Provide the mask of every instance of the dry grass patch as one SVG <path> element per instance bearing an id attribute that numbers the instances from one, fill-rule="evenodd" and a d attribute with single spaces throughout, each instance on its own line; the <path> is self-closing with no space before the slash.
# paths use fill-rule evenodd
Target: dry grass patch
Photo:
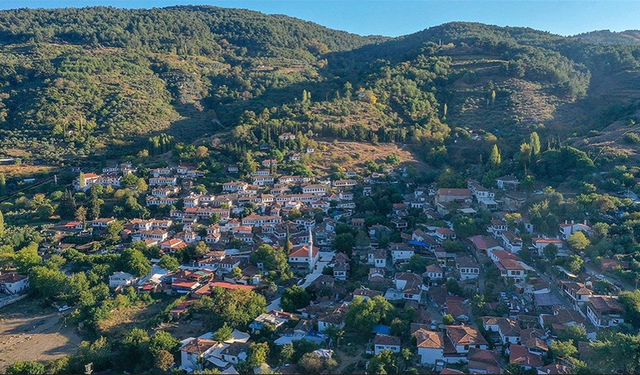
<path id="1" fill-rule="evenodd" d="M 358 142 L 335 141 L 331 142 L 319 142 L 323 149 L 321 159 L 315 163 L 314 167 L 327 171 L 333 163 L 338 164 L 348 170 L 364 168 L 365 162 L 370 160 L 381 164 L 389 155 L 397 155 L 400 159 L 402 163 L 413 164 L 424 167 L 426 166 L 421 162 L 404 145 L 390 144 L 392 143 L 377 144 Z"/>
<path id="2" fill-rule="evenodd" d="M 127 307 L 120 307 L 112 310 L 109 318 L 98 323 L 97 334 L 109 337 L 121 337 L 134 328 L 143 326 L 166 308 L 171 301 L 162 299 L 163 300 L 155 300 L 148 304 L 140 302 Z"/>
<path id="3" fill-rule="evenodd" d="M 67 322 L 66 317 L 72 310 L 62 313 L 50 307 L 43 308 L 40 302 L 30 298 L 11 304 L 0 309 L 0 373 L 4 372 L 7 367 L 16 361 L 45 361 L 52 360 L 76 353 L 78 345 L 82 341 L 75 326 Z"/>

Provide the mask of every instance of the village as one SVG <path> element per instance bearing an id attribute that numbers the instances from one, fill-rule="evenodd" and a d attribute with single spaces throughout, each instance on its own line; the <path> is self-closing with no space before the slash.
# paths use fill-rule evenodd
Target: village
<path id="1" fill-rule="evenodd" d="M 389 166 L 379 173 L 365 174 L 363 170 L 344 171 L 341 179 L 280 174 L 276 159 L 265 159 L 249 179 L 238 178 L 222 184 L 220 193 L 208 194 L 194 188 L 205 174 L 192 164 L 148 170 L 148 193 L 143 199 L 147 207 L 166 207 L 164 216 L 126 220 L 110 217 L 81 221 L 63 221 L 48 230 L 62 241 L 48 244 L 59 253 L 71 248 L 88 253 L 121 252 L 126 246 L 157 248 L 158 258 L 151 258 L 151 271 L 142 276 L 118 270 L 109 276 L 109 287 L 113 293 L 123 293 L 126 287 L 133 287 L 140 293 L 181 295 L 181 302 L 170 310 L 173 322 L 192 318 L 191 305 L 220 288 L 230 291 L 251 290 L 269 296 L 267 308 L 243 331 L 236 329 L 222 341 L 210 330 L 181 340 L 179 368 L 190 373 L 212 367 L 231 375 L 248 357 L 250 343 L 265 330 L 274 334 L 273 345 L 282 346 L 305 340 L 318 345 L 312 353 L 323 364 L 317 370 L 331 373 L 336 367 L 329 362 L 336 352 L 358 347 L 350 369 L 371 369 L 372 358 L 383 358 L 387 350 L 403 358 L 404 370 L 412 366 L 442 374 L 467 373 L 513 373 L 513 368 L 540 374 L 561 374 L 573 372 L 572 362 L 557 355 L 548 355 L 556 340 L 574 340 L 578 359 L 588 355 L 588 343 L 599 331 L 624 323 L 624 308 L 616 296 L 625 288 L 615 277 L 602 274 L 625 263 L 612 259 L 602 259 L 598 270 L 588 262 L 574 270 L 556 264 L 541 271 L 536 260 L 584 256 L 571 244 L 593 234 L 588 222 L 567 218 L 558 226 L 556 236 L 544 236 L 536 231 L 523 207 L 527 199 L 545 192 L 523 192 L 515 175 L 495 178 L 495 188 L 486 188 L 478 181 L 468 180 L 466 189 L 411 184 L 402 165 Z M 95 185 L 117 189 L 126 187 L 123 178 L 138 171 L 132 163 L 123 163 L 94 172 L 75 168 L 74 191 L 87 193 Z M 0 287 L 11 301 L 29 290 L 29 277 L 12 272 L 0 274 Z M 117 223 L 121 225 L 116 246 L 108 248 L 90 243 L 79 246 L 65 238 L 105 235 Z M 390 187 L 399 193 L 386 216 L 389 226 L 370 219 L 383 192 Z M 190 248 L 198 249 L 192 261 L 169 271 L 159 258 Z M 473 222 L 484 215 L 487 233 L 468 236 L 461 223 Z M 390 305 L 398 316 L 391 322 L 382 314 L 367 316 L 364 310 Z M 283 363 L 277 368 L 254 368 L 255 372 L 297 373 L 296 364 Z M 349 341 L 345 332 L 356 330 L 368 337 L 368 342 Z M 273 261 L 279 251 L 286 256 L 286 268 Z M 236 164 L 225 166 L 230 177 L 239 173 Z M 363 196 L 371 207 L 357 207 Z M 593 285 L 599 283 L 611 286 L 606 291 Z M 349 311 L 357 309 L 359 317 L 349 317 Z M 300 158 L 295 152 L 289 159 Z"/>

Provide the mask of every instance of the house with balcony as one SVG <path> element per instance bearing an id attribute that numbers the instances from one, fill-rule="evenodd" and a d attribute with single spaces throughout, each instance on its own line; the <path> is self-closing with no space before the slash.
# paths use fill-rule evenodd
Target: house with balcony
<path id="1" fill-rule="evenodd" d="M 430 280 L 438 280 L 443 279 L 444 275 L 444 271 L 443 270 L 440 266 L 435 264 L 431 264 L 426 267 L 426 272 L 422 275 L 429 277 Z"/>
<path id="2" fill-rule="evenodd" d="M 357 181 L 355 180 L 336 180 L 332 182 L 333 187 L 336 188 L 349 188 L 353 187 L 357 185 Z"/>
<path id="3" fill-rule="evenodd" d="M 149 185 L 152 186 L 160 186 L 169 185 L 176 186 L 177 184 L 177 178 L 172 176 L 159 176 L 157 177 L 153 177 L 149 178 Z"/>
<path id="4" fill-rule="evenodd" d="M 242 225 L 245 226 L 254 227 L 258 226 L 259 227 L 267 225 L 276 225 L 282 222 L 282 218 L 279 216 L 264 216 L 256 214 L 251 214 L 242 219 Z"/>
<path id="5" fill-rule="evenodd" d="M 228 182 L 223 184 L 223 192 L 241 192 L 247 190 L 249 184 L 245 182 L 239 181 L 235 181 L 233 182 Z"/>
<path id="6" fill-rule="evenodd" d="M 302 187 L 302 193 L 305 194 L 310 194 L 323 196 L 326 195 L 327 191 L 327 187 L 326 185 L 318 184 L 307 184 Z"/>
<path id="7" fill-rule="evenodd" d="M 406 300 L 410 300 L 417 301 L 419 304 L 422 300 L 422 294 L 426 289 L 423 283 L 421 275 L 411 272 L 400 272 L 396 274 L 394 280 L 396 289 L 402 293 L 402 298 Z"/>
<path id="8" fill-rule="evenodd" d="M 503 231 L 500 237 L 502 241 L 505 248 L 511 252 L 515 254 L 522 249 L 523 243 L 522 239 L 514 233 L 508 230 L 507 231 Z"/>
<path id="9" fill-rule="evenodd" d="M 253 179 L 253 185 L 260 186 L 270 186 L 274 184 L 274 177 L 270 175 L 266 175 L 268 176 L 254 176 Z"/>
<path id="10" fill-rule="evenodd" d="M 465 325 L 449 325 L 445 327 L 445 340 L 449 340 L 450 344 L 451 344 L 449 353 L 445 352 L 445 356 L 451 355 L 453 360 L 457 362 L 455 358 L 468 353 L 471 348 L 482 349 L 488 349 L 488 343 L 479 330 L 473 327 Z"/>
<path id="11" fill-rule="evenodd" d="M 441 243 L 447 240 L 454 240 L 456 239 L 456 235 L 454 231 L 449 228 L 437 228 L 434 233 L 435 239 L 440 243 Z"/>
<path id="12" fill-rule="evenodd" d="M 526 278 L 529 267 L 527 266 L 514 254 L 505 250 L 497 250 L 490 252 L 490 257 L 499 271 L 501 276 L 507 281 L 510 281 L 516 283 L 524 281 Z"/>
<path id="13" fill-rule="evenodd" d="M 502 343 L 507 344 L 511 343 L 516 344 L 520 342 L 521 330 L 517 320 L 508 318 L 499 318 L 497 322 L 498 333 L 499 333 Z"/>
<path id="14" fill-rule="evenodd" d="M 583 283 L 571 281 L 561 281 L 561 287 L 563 292 L 569 299 L 573 306 L 575 310 L 579 311 L 582 306 L 587 303 L 593 294 L 593 291 L 590 289 Z"/>
<path id="15" fill-rule="evenodd" d="M 480 272 L 480 264 L 473 257 L 469 256 L 457 256 L 456 259 L 456 267 L 460 275 L 460 280 L 478 279 Z"/>
<path id="16" fill-rule="evenodd" d="M 624 322 L 624 306 L 618 301 L 617 296 L 591 296 L 586 305 L 586 310 L 587 316 L 596 328 L 606 328 L 616 326 Z"/>
<path id="17" fill-rule="evenodd" d="M 493 219 L 495 220 L 491 220 L 490 225 L 487 229 L 488 232 L 492 234 L 495 238 L 501 238 L 502 232 L 507 231 L 508 229 L 507 223 L 501 220 L 497 220 Z"/>

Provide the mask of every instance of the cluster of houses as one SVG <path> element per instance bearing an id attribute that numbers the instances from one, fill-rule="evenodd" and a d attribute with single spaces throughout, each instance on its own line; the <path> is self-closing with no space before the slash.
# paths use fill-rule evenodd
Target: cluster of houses
<path id="1" fill-rule="evenodd" d="M 572 369 L 565 363 L 544 364 L 543 358 L 557 332 L 571 325 L 585 325 L 593 338 L 594 329 L 613 326 L 623 322 L 623 308 L 614 296 L 595 295 L 589 283 L 581 283 L 566 271 L 567 279 L 558 283 L 564 302 L 558 299 L 549 283 L 517 255 L 526 245 L 521 237 L 525 233 L 532 238 L 531 249 L 543 257 L 545 247 L 553 243 L 558 249 L 558 256 L 569 255 L 566 240 L 575 232 L 592 233 L 587 223 L 566 222 L 559 225 L 557 237 L 539 236 L 523 210 L 516 226 L 506 224 L 505 212 L 515 212 L 523 206 L 528 195 L 518 191 L 519 180 L 511 175 L 496 179 L 497 190 L 484 188 L 478 181 L 469 180 L 466 188 L 413 187 L 400 203 L 394 203 L 387 223 L 366 226 L 364 217 L 355 217 L 354 187 L 359 186 L 363 195 L 371 195 L 374 184 L 383 183 L 382 173 L 360 178 L 352 172 L 346 180 L 311 179 L 307 177 L 286 175 L 276 176 L 277 160 L 268 159 L 261 162 L 266 169 L 253 172 L 251 182 L 240 180 L 223 183 L 220 194 L 199 194 L 192 190 L 193 182 L 204 174 L 191 166 L 153 169 L 149 178 L 150 193 L 145 199 L 147 206 L 182 206 L 161 219 L 134 219 L 127 223 L 122 237 L 159 247 L 162 253 L 170 253 L 200 242 L 206 243 L 210 251 L 195 262 L 171 273 L 155 265 L 150 274 L 140 278 L 120 271 L 111 275 L 108 284 L 115 289 L 133 285 L 142 292 L 166 292 L 188 294 L 190 298 L 170 312 L 178 318 L 187 311 L 193 300 L 211 293 L 213 287 L 261 290 L 263 273 L 259 266 L 250 264 L 249 252 L 227 246 L 234 240 L 253 250 L 264 243 L 280 248 L 287 239 L 294 245 L 288 255 L 289 264 L 301 275 L 316 274 L 306 289 L 315 297 L 311 304 L 292 314 L 275 309 L 257 317 L 249 327 L 251 334 L 235 331 L 232 340 L 217 342 L 210 333 L 183 341 L 181 368 L 192 372 L 208 362 L 225 373 L 234 373 L 234 365 L 245 360 L 251 335 L 269 325 L 278 335 L 277 346 L 303 339 L 325 344 L 329 327 L 344 328 L 344 319 L 352 299 L 382 297 L 405 309 L 413 309 L 417 312 L 408 332 L 417 341 L 414 349 L 421 365 L 444 368 L 443 373 L 456 373 L 446 365 L 465 361 L 471 373 L 498 373 L 508 363 L 535 369 L 541 374 L 567 373 Z M 504 281 L 515 286 L 516 293 L 503 293 L 501 301 L 488 301 L 487 305 L 492 312 L 503 302 L 507 307 L 509 317 L 482 316 L 482 326 L 475 326 L 470 301 L 447 292 L 445 281 L 452 278 L 479 292 L 486 264 L 492 266 Z M 341 221 L 368 234 L 369 245 L 355 247 L 352 257 L 357 257 L 369 266 L 365 286 L 346 291 L 344 282 L 349 276 L 351 259 L 342 253 L 335 254 L 327 264 L 331 272 L 322 274 L 318 267 L 320 250 L 329 250 Z M 443 218 L 449 214 L 474 216 L 480 210 L 491 211 L 493 218 L 484 235 L 458 239 L 455 226 Z M 377 354 L 384 350 L 398 351 L 410 344 L 390 334 L 389 327 L 377 326 L 372 335 L 369 352 Z M 106 173 L 132 173 L 132 165 L 122 165 L 118 171 L 104 171 L 103 175 L 84 174 L 84 189 L 95 183 L 116 185 Z M 435 222 L 447 224 L 410 226 L 407 218 L 412 210 Z M 403 265 L 416 255 L 428 260 L 426 268 L 409 270 Z M 461 239 L 470 251 L 446 252 L 443 243 Z M 96 230 L 104 230 L 114 218 L 102 218 L 86 223 Z M 402 241 L 382 245 L 392 234 L 398 232 Z M 442 325 L 443 315 L 452 315 L 455 323 Z M 236 267 L 243 275 L 231 274 Z M 401 170 L 391 172 L 399 179 Z M 319 356 L 332 355 L 321 350 Z M 238 172 L 230 165 L 228 172 Z M 500 352 L 504 349 L 507 359 Z"/>
<path id="2" fill-rule="evenodd" d="M 122 177 L 125 175 L 136 172 L 136 168 L 134 168 L 132 163 L 127 162 L 114 166 L 102 168 L 102 174 L 90 173 L 84 173 L 75 180 L 74 179 L 73 186 L 76 191 L 87 191 L 95 184 L 99 184 L 104 187 L 111 186 L 114 188 L 118 188 L 122 187 Z M 77 172 L 81 172 L 78 168 Z"/>

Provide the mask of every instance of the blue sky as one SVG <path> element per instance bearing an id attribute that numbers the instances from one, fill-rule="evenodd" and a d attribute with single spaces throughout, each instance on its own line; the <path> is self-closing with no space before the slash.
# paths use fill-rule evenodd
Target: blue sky
<path id="1" fill-rule="evenodd" d="M 218 0 L 0 0 L 0 9 L 27 7 L 35 8 L 76 7 L 103 5 L 127 8 L 140 8 L 163 7 L 172 5 L 203 4 L 255 10 L 270 14 L 283 14 L 315 22 L 328 27 L 364 35 L 374 34 L 392 36 L 404 35 L 450 21 L 472 21 L 505 26 L 524 26 L 563 35 L 572 35 L 587 31 L 607 29 L 617 31 L 640 28 L 640 1 L 626 1 L 604 0 L 597 1 L 513 0 L 374 0 L 241 0 L 234 1 Z"/>

